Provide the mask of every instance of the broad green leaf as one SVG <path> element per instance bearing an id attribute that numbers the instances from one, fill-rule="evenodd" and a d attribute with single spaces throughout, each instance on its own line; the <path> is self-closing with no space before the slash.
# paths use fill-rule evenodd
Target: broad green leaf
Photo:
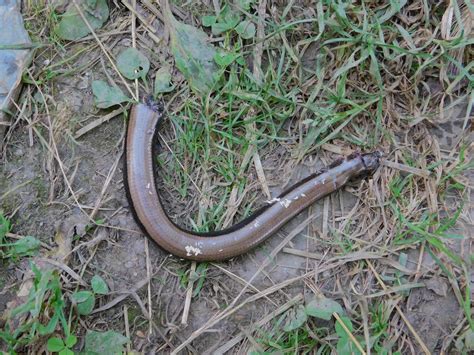
<path id="1" fill-rule="evenodd" d="M 358 355 L 362 354 L 360 352 L 355 345 L 348 337 L 344 337 L 339 339 L 337 344 L 336 347 L 336 353 L 340 355 Z"/>
<path id="2" fill-rule="evenodd" d="M 123 93 L 121 89 L 115 86 L 109 86 L 106 82 L 99 80 L 95 80 L 92 84 L 92 90 L 94 95 L 95 103 L 98 108 L 107 108 L 125 102 L 130 102 L 131 100 Z"/>
<path id="3" fill-rule="evenodd" d="M 94 307 L 95 303 L 95 295 L 94 297 L 93 295 L 84 302 L 78 304 L 77 306 L 78 314 L 83 315 L 87 315 L 91 313 Z"/>
<path id="4" fill-rule="evenodd" d="M 285 325 L 284 330 L 285 332 L 289 332 L 299 328 L 307 321 L 307 315 L 303 306 L 299 306 L 296 311 L 290 314 L 289 318 L 289 322 Z"/>
<path id="5" fill-rule="evenodd" d="M 201 30 L 189 25 L 181 23 L 174 18 L 169 8 L 164 11 L 166 21 L 165 21 L 170 33 L 170 39 L 171 49 L 177 67 L 184 76 L 193 90 L 202 95 L 207 95 L 215 85 L 218 79 L 218 74 L 217 67 L 214 61 L 214 57 L 216 50 L 213 45 L 209 43 L 209 39 L 205 33 Z M 168 7 L 170 4 L 164 4 Z"/>
<path id="6" fill-rule="evenodd" d="M 74 355 L 74 352 L 71 350 L 67 348 L 66 348 L 62 350 L 61 350 L 58 355 Z"/>
<path id="7" fill-rule="evenodd" d="M 323 297 L 319 297 L 309 303 L 306 307 L 306 311 L 307 315 L 327 320 L 330 320 L 334 312 L 339 314 L 343 314 L 343 308 L 335 301 L 327 298 Z"/>
<path id="8" fill-rule="evenodd" d="M 465 344 L 466 350 L 474 351 L 474 330 L 470 329 L 468 329 L 468 330 L 465 334 Z"/>
<path id="9" fill-rule="evenodd" d="M 0 244 L 0 247 L 7 247 L 8 251 L 7 256 L 10 257 L 15 257 L 28 256 L 35 255 L 38 250 L 40 246 L 40 241 L 32 236 L 26 236 L 21 239 L 13 243 L 6 243 Z M 0 242 L 1 240 L 4 238 L 0 238 Z"/>
<path id="10" fill-rule="evenodd" d="M 216 23 L 217 17 L 215 16 L 203 16 L 201 21 L 203 26 L 208 27 L 209 27 Z"/>
<path id="11" fill-rule="evenodd" d="M 401 252 L 399 256 L 399 261 L 398 259 L 399 264 L 400 264 L 405 267 L 407 266 L 408 259 L 408 255 L 405 253 Z"/>
<path id="12" fill-rule="evenodd" d="M 97 294 L 102 294 L 104 295 L 108 293 L 109 291 L 109 289 L 105 281 L 98 275 L 94 275 L 91 280 L 91 284 L 93 291 Z"/>
<path id="13" fill-rule="evenodd" d="M 222 11 L 220 15 L 217 19 L 217 22 L 213 24 L 211 28 L 214 35 L 219 35 L 222 33 L 232 29 L 236 27 L 240 21 L 240 17 L 238 13 L 231 10 L 230 6 L 226 6 Z"/>
<path id="14" fill-rule="evenodd" d="M 154 87 L 154 97 L 156 98 L 159 94 L 164 93 L 170 92 L 174 90 L 175 86 L 171 84 L 171 75 L 169 67 L 165 66 L 158 70 L 155 78 Z"/>
<path id="15" fill-rule="evenodd" d="M 238 0 L 237 2 L 240 7 L 245 10 L 249 10 L 251 5 L 254 1 L 252 0 Z"/>
<path id="16" fill-rule="evenodd" d="M 117 332 L 111 331 L 101 332 L 93 331 L 89 330 L 86 335 L 85 340 L 85 344 L 84 351 L 88 353 L 97 354 L 110 354 L 108 355 L 122 354 L 123 349 L 123 345 L 130 341 L 125 337 Z"/>
<path id="17" fill-rule="evenodd" d="M 59 24 L 55 27 L 55 32 L 61 39 L 70 40 L 76 40 L 86 36 L 90 33 L 90 30 L 78 12 L 76 7 L 71 4 L 69 8 L 60 18 Z M 108 18 L 109 14 L 109 10 L 107 0 L 98 0 L 96 1 L 78 1 L 80 7 L 84 16 L 90 25 L 94 30 L 100 28 Z"/>
<path id="18" fill-rule="evenodd" d="M 4 217 L 2 213 L 0 213 L 0 243 L 2 243 L 3 239 L 10 230 L 10 222 Z"/>
<path id="19" fill-rule="evenodd" d="M 10 255 L 24 256 L 31 255 L 35 254 L 38 250 L 40 246 L 40 241 L 34 237 L 30 236 L 27 236 L 11 244 L 10 245 Z"/>
<path id="20" fill-rule="evenodd" d="M 72 294 L 72 301 L 76 303 L 77 309 L 79 314 L 82 315 L 86 315 L 91 313 L 94 307 L 95 303 L 95 297 L 93 293 L 89 291 L 80 291 Z"/>
<path id="21" fill-rule="evenodd" d="M 236 60 L 239 56 L 239 54 L 232 53 L 228 52 L 222 50 L 222 51 L 217 52 L 214 57 L 215 62 L 221 67 L 226 67 Z"/>
<path id="22" fill-rule="evenodd" d="M 226 6 L 223 10 L 221 14 L 223 18 L 223 22 L 227 23 L 229 25 L 233 28 L 240 22 L 240 16 L 238 12 L 232 10 L 230 6 Z"/>
<path id="23" fill-rule="evenodd" d="M 340 336 L 341 338 L 345 337 L 349 337 L 347 333 L 339 322 L 338 320 L 335 324 L 335 328 L 336 334 Z M 350 319 L 346 316 L 342 316 L 340 317 L 344 324 L 349 330 L 351 333 L 353 330 L 353 326 Z"/>
<path id="24" fill-rule="evenodd" d="M 74 346 L 77 342 L 77 338 L 76 336 L 71 334 L 65 339 L 65 343 L 66 347 L 70 348 Z"/>
<path id="25" fill-rule="evenodd" d="M 474 330 L 470 329 L 467 329 L 464 333 L 459 336 L 455 342 L 455 346 L 460 353 L 465 354 L 470 353 L 468 354 L 472 353 L 468 351 L 474 351 Z"/>
<path id="26" fill-rule="evenodd" d="M 117 60 L 117 66 L 120 72 L 128 79 L 132 80 L 140 78 L 144 80 L 146 79 L 146 75 L 150 68 L 150 63 L 147 57 L 135 48 L 127 48 L 118 55 Z"/>
<path id="27" fill-rule="evenodd" d="M 72 294 L 72 298 L 76 303 L 80 303 L 86 301 L 92 294 L 92 292 L 88 291 L 77 291 L 79 292 L 75 292 Z"/>
<path id="28" fill-rule="evenodd" d="M 239 23 L 235 29 L 238 34 L 244 39 L 249 39 L 254 37 L 256 32 L 256 28 L 254 23 L 246 20 Z"/>
<path id="29" fill-rule="evenodd" d="M 221 22 L 217 22 L 213 24 L 211 28 L 212 30 L 212 34 L 216 36 L 220 35 L 221 34 L 234 28 L 236 26 L 231 23 Z"/>
<path id="30" fill-rule="evenodd" d="M 47 347 L 48 351 L 53 352 L 58 352 L 62 350 L 65 346 L 62 340 L 62 339 L 55 337 L 48 339 L 47 343 Z"/>

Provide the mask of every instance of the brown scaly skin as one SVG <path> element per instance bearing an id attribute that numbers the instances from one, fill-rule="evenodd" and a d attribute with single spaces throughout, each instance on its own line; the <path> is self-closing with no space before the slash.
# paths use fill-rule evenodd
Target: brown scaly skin
<path id="1" fill-rule="evenodd" d="M 292 218 L 316 201 L 340 188 L 352 179 L 372 172 L 378 168 L 381 154 L 377 152 L 349 157 L 336 166 L 320 174 L 311 176 L 291 188 L 246 219 L 231 228 L 211 233 L 198 233 L 181 229 L 170 220 L 162 206 L 155 184 L 152 149 L 156 128 L 163 115 L 163 106 L 149 101 L 145 104 L 137 104 L 133 106 L 128 127 L 126 149 L 126 178 L 130 202 L 137 218 L 146 233 L 161 247 L 171 253 L 182 258 L 199 261 L 212 261 L 228 259 L 253 249 L 277 231 Z"/>

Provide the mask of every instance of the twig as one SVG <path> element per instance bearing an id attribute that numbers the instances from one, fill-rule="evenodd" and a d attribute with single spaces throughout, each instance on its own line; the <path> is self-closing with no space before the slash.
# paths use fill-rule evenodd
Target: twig
<path id="1" fill-rule="evenodd" d="M 187 288 L 186 296 L 184 306 L 182 317 L 181 324 L 186 325 L 188 321 L 189 312 L 190 308 L 193 291 L 194 280 L 193 273 L 195 273 L 196 267 L 196 262 L 192 262 L 190 270 L 190 275 L 188 283 Z"/>
<path id="2" fill-rule="evenodd" d="M 146 267 L 148 283 L 147 288 L 148 302 L 148 306 L 149 328 L 149 334 L 151 335 L 153 330 L 152 319 L 152 308 L 151 287 L 151 269 L 150 265 L 149 248 L 148 238 L 146 236 L 145 238 L 145 245 L 146 263 Z"/>
<path id="3" fill-rule="evenodd" d="M 125 304 L 123 308 L 124 320 L 125 326 L 125 330 L 126 336 L 128 339 L 132 339 L 130 337 L 130 333 L 128 315 L 128 308 L 126 304 Z M 131 353 L 131 349 L 130 342 L 127 342 L 127 353 Z"/>
<path id="4" fill-rule="evenodd" d="M 125 291 L 120 291 L 121 295 L 113 299 L 113 300 L 102 306 L 93 310 L 91 314 L 102 312 L 109 309 L 113 307 L 134 293 L 135 293 L 148 283 L 151 279 L 147 277 L 147 278 L 139 282 L 135 285 L 133 289 Z"/>
<path id="5" fill-rule="evenodd" d="M 152 40 L 153 39 L 157 44 L 161 44 L 162 40 L 156 34 L 157 31 L 151 26 L 141 14 L 137 12 L 131 4 L 124 0 L 120 0 L 141 22 L 148 32 L 148 34 Z M 162 19 L 161 17 L 160 20 Z"/>
<path id="6" fill-rule="evenodd" d="M 347 334 L 351 340 L 362 354 L 365 355 L 366 355 L 366 353 L 359 342 L 358 341 L 347 327 L 340 317 L 336 312 L 333 312 L 332 314 Z"/>
<path id="7" fill-rule="evenodd" d="M 89 220 L 94 220 L 97 213 L 101 205 L 102 201 L 115 173 L 121 159 L 124 150 L 120 150 L 120 152 L 117 156 L 116 160 L 115 161 L 112 165 L 109 171 L 103 186 L 102 187 L 100 194 L 96 200 L 94 208 L 89 216 Z"/>
<path id="8" fill-rule="evenodd" d="M 261 65 L 263 50 L 263 39 L 265 35 L 265 24 L 264 17 L 265 17 L 267 1 L 265 0 L 261 0 L 259 4 L 257 12 L 258 13 L 257 32 L 257 43 L 254 52 L 254 57 L 253 74 L 257 82 L 261 83 L 262 72 Z M 254 166 L 256 170 L 258 179 L 262 187 L 264 193 L 268 199 L 271 199 L 271 195 L 261 162 L 257 147 L 255 143 L 257 130 L 255 122 L 253 120 L 249 125 L 248 129 L 250 129 L 250 141 L 253 148 L 253 158 Z"/>
<path id="9" fill-rule="evenodd" d="M 399 163 L 387 160 L 383 160 L 383 164 L 388 167 L 392 168 L 409 173 L 420 176 L 426 178 L 428 178 L 430 174 L 429 170 L 425 170 L 413 167 Z"/>
<path id="10" fill-rule="evenodd" d="M 323 207 L 322 229 L 322 238 L 326 238 L 328 234 L 328 229 L 329 222 L 328 224 L 329 218 L 329 208 L 330 198 L 329 196 L 324 198 Z"/>
<path id="11" fill-rule="evenodd" d="M 212 265 L 228 275 L 234 279 L 238 282 L 244 285 L 248 284 L 247 283 L 247 281 L 239 276 L 233 273 L 225 268 L 221 266 L 217 263 L 211 263 L 211 265 Z M 253 290 L 258 293 L 261 292 L 258 288 L 253 285 L 249 285 L 249 289 L 250 288 Z M 266 299 L 275 306 L 277 306 L 277 304 L 272 299 L 268 298 Z"/>
<path id="12" fill-rule="evenodd" d="M 257 82 L 261 82 L 262 72 L 261 65 L 263 50 L 263 43 L 265 35 L 265 29 L 264 25 L 265 25 L 264 19 L 266 11 L 267 1 L 263 0 L 259 2 L 257 12 L 258 16 L 257 27 L 256 46 L 255 44 L 253 67 L 253 73 L 255 78 Z"/>
<path id="13" fill-rule="evenodd" d="M 297 249 L 293 248 L 283 248 L 282 252 L 289 254 L 295 255 L 307 258 L 321 260 L 325 257 L 324 256 L 323 254 L 307 252 L 307 251 Z"/>
<path id="14" fill-rule="evenodd" d="M 0 201 L 3 200 L 5 200 L 6 197 L 15 191 L 33 182 L 33 180 L 28 180 L 24 182 L 17 185 L 0 196 Z"/>
<path id="15" fill-rule="evenodd" d="M 132 24 L 131 28 L 132 36 L 132 47 L 136 49 L 136 13 L 137 15 L 136 8 L 136 0 L 132 0 L 132 5 L 133 11 L 131 11 L 132 15 L 132 19 L 131 20 Z M 138 78 L 134 79 L 135 85 L 135 93 L 137 98 L 139 98 L 139 89 Z"/>
<path id="16" fill-rule="evenodd" d="M 129 106 L 129 105 L 124 106 L 126 107 L 122 107 L 113 111 L 102 117 L 90 123 L 78 130 L 77 130 L 75 135 L 74 136 L 75 140 L 79 138 L 85 134 L 99 126 L 113 118 L 121 114 L 127 110 Z"/>

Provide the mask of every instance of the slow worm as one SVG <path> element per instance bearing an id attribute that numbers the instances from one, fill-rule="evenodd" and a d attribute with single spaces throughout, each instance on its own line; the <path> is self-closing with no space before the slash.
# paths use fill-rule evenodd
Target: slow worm
<path id="1" fill-rule="evenodd" d="M 149 101 L 143 104 L 135 104 L 132 108 L 127 132 L 126 153 L 126 180 L 130 202 L 137 220 L 147 234 L 161 247 L 171 253 L 182 258 L 200 261 L 213 261 L 227 259 L 245 253 L 260 244 L 295 216 L 316 201 L 340 188 L 350 180 L 378 169 L 381 153 L 377 152 L 353 156 L 345 159 L 339 164 L 319 174 L 315 174 L 298 183 L 249 217 L 230 228 L 210 233 L 201 233 L 184 230 L 171 221 L 162 205 L 156 188 L 153 161 L 153 148 L 156 130 L 163 116 L 163 109 L 161 105 Z"/>

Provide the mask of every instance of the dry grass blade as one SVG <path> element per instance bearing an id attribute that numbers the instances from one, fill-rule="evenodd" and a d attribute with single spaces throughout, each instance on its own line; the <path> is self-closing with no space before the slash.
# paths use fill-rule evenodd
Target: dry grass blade
<path id="1" fill-rule="evenodd" d="M 177 354 L 187 346 L 191 342 L 198 337 L 204 332 L 208 329 L 227 317 L 233 314 L 246 305 L 259 299 L 267 296 L 309 276 L 312 273 L 308 273 L 285 281 L 281 283 L 275 285 L 264 290 L 258 294 L 249 297 L 242 302 L 237 305 L 233 306 L 208 320 L 203 326 L 199 328 L 195 331 L 184 341 L 176 348 L 175 348 L 171 354 Z"/>
<path id="2" fill-rule="evenodd" d="M 404 313 L 398 305 L 394 306 L 409 329 L 410 331 L 416 339 L 421 348 L 426 355 L 430 355 L 431 353 L 429 349 L 428 349 L 426 345 L 413 327 L 407 318 Z M 372 264 L 368 259 L 367 263 L 369 267 L 374 274 L 378 282 L 383 289 L 387 292 L 387 288 L 385 284 L 380 277 L 380 276 Z"/>
<path id="3" fill-rule="evenodd" d="M 280 314 L 284 313 L 287 310 L 301 302 L 304 298 L 302 294 L 299 294 L 275 310 L 266 315 L 265 317 L 249 327 L 247 331 L 251 332 L 255 329 L 263 326 L 270 321 Z M 246 335 L 243 331 L 235 336 L 230 340 L 215 350 L 215 354 L 223 354 L 230 350 L 245 338 Z"/>
<path id="4" fill-rule="evenodd" d="M 416 168 L 399 163 L 388 160 L 384 160 L 383 163 L 385 166 L 402 171 L 408 173 L 420 176 L 424 178 L 428 178 L 430 176 L 430 172 L 422 169 Z"/>
<path id="5" fill-rule="evenodd" d="M 176 353 L 185 347 L 185 346 L 198 337 L 209 328 L 236 311 L 248 302 L 252 302 L 254 298 L 257 299 L 266 296 L 267 294 L 275 292 L 278 288 L 274 290 L 275 286 L 262 291 L 255 296 L 250 297 L 238 304 L 237 302 L 255 279 L 273 259 L 280 250 L 299 233 L 305 229 L 315 216 L 310 216 L 299 226 L 290 232 L 278 246 L 272 250 L 272 251 L 255 273 L 241 290 L 231 303 L 227 309 L 212 316 L 203 326 L 198 329 L 172 353 Z M 292 281 L 300 280 L 300 277 L 292 279 Z"/>
<path id="6" fill-rule="evenodd" d="M 347 334 L 351 340 L 355 345 L 360 352 L 364 355 L 366 355 L 366 353 L 359 342 L 354 336 L 352 333 L 347 327 L 339 315 L 340 314 L 338 314 L 334 312 L 332 315 L 334 316 L 337 321 L 341 326 Z"/>
<path id="7" fill-rule="evenodd" d="M 74 138 L 77 139 L 96 128 L 112 119 L 113 118 L 127 111 L 128 107 L 127 105 L 126 107 L 122 107 L 113 111 L 102 117 L 88 124 L 75 132 Z"/>
<path id="8" fill-rule="evenodd" d="M 459 2 L 454 0 L 450 0 L 449 5 L 443 15 L 441 23 L 441 35 L 446 40 L 451 40 L 459 38 L 462 34 L 465 39 L 474 38 L 474 9 L 472 4 L 468 5 L 468 0 L 461 0 L 459 6 Z M 460 71 L 454 63 L 450 62 L 448 65 L 446 70 L 443 69 L 442 74 L 445 81 L 450 81 L 449 76 L 456 76 Z M 462 63 L 465 49 L 465 45 L 460 48 L 451 50 L 450 55 L 456 59 L 460 63 Z"/>
<path id="9" fill-rule="evenodd" d="M 182 317 L 181 322 L 181 324 L 185 325 L 188 323 L 188 319 L 191 303 L 193 292 L 194 279 L 191 277 L 188 282 L 185 300 Z M 191 265 L 190 272 L 191 274 L 195 273 L 196 269 L 196 262 L 192 262 Z"/>
<path id="10" fill-rule="evenodd" d="M 112 308 L 127 298 L 127 297 L 132 296 L 137 292 L 143 287 L 149 283 L 150 279 L 146 278 L 135 285 L 133 289 L 129 290 L 125 290 L 117 292 L 117 293 L 121 293 L 121 295 L 115 298 L 104 305 L 93 310 L 91 314 L 99 313 Z"/>

